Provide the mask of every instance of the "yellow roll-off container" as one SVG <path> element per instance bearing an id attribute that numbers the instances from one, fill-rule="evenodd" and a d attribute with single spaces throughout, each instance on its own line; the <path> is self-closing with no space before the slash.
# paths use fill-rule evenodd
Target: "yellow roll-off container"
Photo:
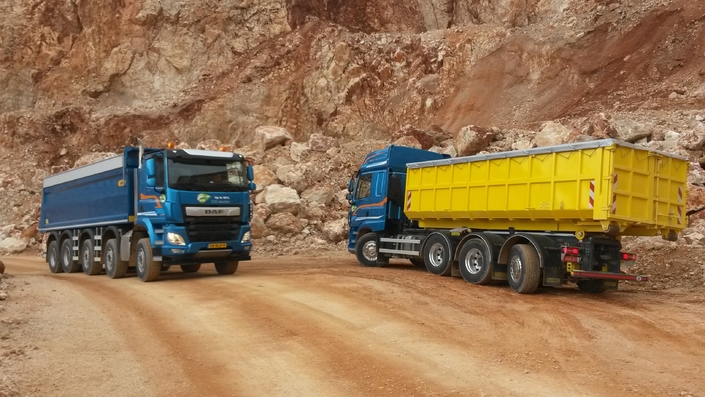
<path id="1" fill-rule="evenodd" d="M 424 228 L 462 228 L 494 230 L 556 231 L 575 232 L 578 237 L 587 233 L 605 233 L 613 235 L 653 236 L 658 234 L 672 241 L 687 226 L 686 207 L 688 160 L 684 157 L 611 139 L 594 141 L 515 151 L 412 163 L 407 166 L 405 215 Z"/>

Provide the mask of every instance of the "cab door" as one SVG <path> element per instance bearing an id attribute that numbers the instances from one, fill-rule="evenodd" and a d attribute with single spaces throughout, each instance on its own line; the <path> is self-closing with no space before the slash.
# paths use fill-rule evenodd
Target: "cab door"
<path id="1" fill-rule="evenodd" d="M 355 237 L 361 228 L 368 228 L 374 232 L 383 231 L 385 227 L 387 202 L 388 200 L 386 196 L 387 174 L 384 170 L 360 175 L 355 188 L 352 204 L 350 211 L 350 237 L 349 241 L 352 245 L 356 241 Z"/>

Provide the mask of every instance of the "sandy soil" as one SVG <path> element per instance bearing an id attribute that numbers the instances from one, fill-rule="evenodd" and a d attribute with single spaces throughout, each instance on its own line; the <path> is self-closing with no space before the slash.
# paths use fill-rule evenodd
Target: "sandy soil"
<path id="1" fill-rule="evenodd" d="M 258 259 L 242 264 L 234 276 L 218 276 L 212 266 L 204 266 L 198 274 L 186 274 L 174 267 L 155 283 L 141 283 L 133 273 L 124 280 L 78 274 L 51 275 L 41 257 L 2 257 L 10 277 L 5 280 L 8 298 L 0 303 L 0 396 L 493 396 L 705 396 L 705 294 L 629 289 L 597 296 L 584 294 L 574 288 L 546 289 L 535 295 L 517 295 L 506 286 L 472 286 L 457 278 L 441 278 L 399 262 L 387 268 L 362 268 L 352 256 L 335 254 L 328 257 L 285 257 Z"/>

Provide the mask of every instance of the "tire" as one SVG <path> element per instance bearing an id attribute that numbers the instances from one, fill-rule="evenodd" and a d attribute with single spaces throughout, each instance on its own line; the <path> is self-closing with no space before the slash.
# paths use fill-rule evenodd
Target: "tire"
<path id="1" fill-rule="evenodd" d="M 161 262 L 153 261 L 153 256 L 152 249 L 149 238 L 141 238 L 138 242 L 135 254 L 135 261 L 138 278 L 144 282 L 148 282 L 155 281 L 159 277 L 161 269 Z"/>
<path id="2" fill-rule="evenodd" d="M 167 265 L 163 264 L 162 263 L 160 271 L 161 270 L 163 272 L 168 271 L 170 269 L 171 265 Z"/>
<path id="3" fill-rule="evenodd" d="M 583 280 L 577 282 L 578 287 L 582 292 L 589 293 L 601 293 L 605 292 L 605 288 L 604 288 L 602 280 Z"/>
<path id="4" fill-rule="evenodd" d="M 102 263 L 95 261 L 94 245 L 91 237 L 82 243 L 81 256 L 82 269 L 85 275 L 99 275 L 102 271 Z"/>
<path id="5" fill-rule="evenodd" d="M 363 266 L 370 267 L 380 267 L 385 266 L 388 262 L 387 258 L 382 259 L 381 263 L 378 263 L 378 251 L 377 242 L 378 238 L 376 233 L 366 233 L 356 241 L 356 256 L 358 260 Z"/>
<path id="6" fill-rule="evenodd" d="M 188 265 L 182 265 L 180 266 L 182 271 L 185 273 L 195 273 L 199 271 L 201 267 L 201 264 L 190 264 Z"/>
<path id="7" fill-rule="evenodd" d="M 413 258 L 408 260 L 412 263 L 411 264 L 418 268 L 425 268 L 425 263 L 423 259 L 424 258 Z"/>
<path id="8" fill-rule="evenodd" d="M 538 254 L 532 246 L 524 244 L 517 244 L 510 249 L 509 256 L 509 262 L 507 266 L 507 279 L 510 286 L 514 291 L 520 294 L 527 294 L 534 293 L 538 287 L 540 282 L 540 264 Z"/>
<path id="9" fill-rule="evenodd" d="M 73 249 L 72 242 L 71 238 L 67 238 L 62 242 L 61 247 L 61 254 L 60 261 L 64 272 L 69 273 L 73 273 L 77 272 L 81 269 L 81 265 L 76 261 L 73 260 Z"/>
<path id="10" fill-rule="evenodd" d="M 224 275 L 228 275 L 233 274 L 235 273 L 238 267 L 239 263 L 239 261 L 232 261 L 228 262 L 221 262 L 215 263 L 215 267 L 218 274 Z"/>
<path id="11" fill-rule="evenodd" d="M 471 284 L 484 285 L 491 283 L 492 267 L 490 251 L 486 244 L 481 239 L 474 239 L 465 243 L 460 251 L 458 260 L 460 273 L 464 280 Z"/>
<path id="12" fill-rule="evenodd" d="M 129 262 L 121 260 L 118 252 L 116 239 L 109 239 L 105 245 L 103 263 L 104 261 L 106 274 L 112 279 L 116 279 L 124 277 L 127 273 Z"/>
<path id="13" fill-rule="evenodd" d="M 451 273 L 451 250 L 450 243 L 443 235 L 435 233 L 428 237 L 424 245 L 423 254 L 426 269 L 431 273 L 442 276 L 449 276 Z"/>
<path id="14" fill-rule="evenodd" d="M 51 273 L 63 273 L 64 271 L 62 265 L 61 267 L 59 252 L 59 247 L 58 242 L 55 240 L 49 244 L 47 251 L 47 260 Z"/>

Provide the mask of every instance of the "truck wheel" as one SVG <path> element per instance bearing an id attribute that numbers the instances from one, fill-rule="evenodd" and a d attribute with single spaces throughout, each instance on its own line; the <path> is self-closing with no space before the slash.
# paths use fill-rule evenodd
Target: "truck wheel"
<path id="1" fill-rule="evenodd" d="M 424 258 L 411 258 L 413 259 L 409 259 L 412 265 L 413 265 L 418 268 L 425 268 L 425 263 L 423 259 Z"/>
<path id="2" fill-rule="evenodd" d="M 129 262 L 120 260 L 118 252 L 116 239 L 109 239 L 105 246 L 104 257 L 104 261 L 106 273 L 111 279 L 116 279 L 124 277 L 128 269 Z"/>
<path id="3" fill-rule="evenodd" d="M 228 262 L 221 262 L 215 263 L 215 267 L 217 272 L 222 275 L 227 275 L 234 274 L 236 271 L 238 267 L 239 263 L 239 261 L 232 261 Z"/>
<path id="4" fill-rule="evenodd" d="M 366 233 L 356 241 L 356 256 L 360 264 L 369 267 L 380 267 L 385 265 L 387 263 L 377 263 L 378 256 L 377 237 L 377 233 Z"/>
<path id="5" fill-rule="evenodd" d="M 451 273 L 451 249 L 449 241 L 442 235 L 438 234 L 433 234 L 428 237 L 424 247 L 424 260 L 426 268 L 430 273 L 443 276 L 449 276 Z"/>
<path id="6" fill-rule="evenodd" d="M 94 252 L 94 247 L 92 239 L 86 239 L 83 243 L 81 252 L 82 264 L 82 269 L 85 275 L 97 275 L 101 273 L 102 269 L 102 264 L 95 261 Z"/>
<path id="7" fill-rule="evenodd" d="M 460 251 L 459 256 L 459 270 L 464 280 L 472 284 L 484 285 L 490 283 L 492 274 L 489 250 L 486 244 L 482 240 L 474 239 L 467 242 Z"/>
<path id="8" fill-rule="evenodd" d="M 509 256 L 509 260 L 507 272 L 507 277 L 510 287 L 516 292 L 522 294 L 529 294 L 535 292 L 539 285 L 540 279 L 540 267 L 538 254 L 533 247 L 525 244 L 517 244 L 510 249 Z"/>
<path id="9" fill-rule="evenodd" d="M 69 273 L 73 273 L 78 272 L 81 268 L 80 264 L 76 261 L 73 260 L 73 252 L 72 241 L 70 238 L 63 241 L 61 247 L 61 265 L 64 272 Z"/>
<path id="10" fill-rule="evenodd" d="M 195 273 L 199 271 L 201 266 L 201 264 L 190 264 L 188 265 L 182 265 L 180 266 L 182 271 L 185 273 Z"/>
<path id="11" fill-rule="evenodd" d="M 51 273 L 63 273 L 63 269 L 60 263 L 58 243 L 55 239 L 49 245 L 47 252 L 47 259 L 49 267 Z"/>
<path id="12" fill-rule="evenodd" d="M 605 288 L 604 288 L 602 280 L 583 280 L 577 282 L 578 287 L 582 292 L 589 293 L 601 293 L 605 292 Z"/>
<path id="13" fill-rule="evenodd" d="M 136 255 L 135 259 L 137 274 L 140 280 L 144 282 L 148 282 L 156 280 L 159 277 L 161 269 L 161 262 L 153 261 L 153 256 L 152 249 L 149 238 L 143 238 L 138 241 L 135 255 Z"/>

